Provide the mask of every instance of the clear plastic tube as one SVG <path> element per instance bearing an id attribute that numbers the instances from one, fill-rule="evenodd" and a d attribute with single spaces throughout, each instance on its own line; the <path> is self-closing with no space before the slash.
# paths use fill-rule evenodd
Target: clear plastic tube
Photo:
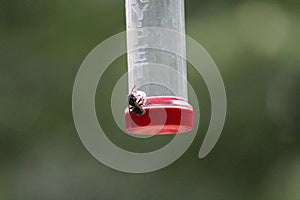
<path id="1" fill-rule="evenodd" d="M 175 31 L 185 34 L 184 9 L 184 0 L 126 0 L 126 18 L 128 35 L 127 33 L 127 44 L 129 46 L 134 44 L 138 50 L 128 53 L 129 88 L 129 93 L 135 85 L 136 89 L 144 91 L 147 95 L 147 97 L 156 96 L 178 96 L 187 99 L 186 66 L 186 61 L 177 55 L 164 50 L 147 48 L 152 43 L 159 43 L 163 42 L 167 45 L 175 45 L 177 52 L 182 50 L 185 55 L 186 48 L 185 39 L 183 37 L 176 41 L 177 38 L 171 34 L 165 35 L 162 32 L 158 31 L 154 35 L 144 27 L 156 27 Z M 158 64 L 170 67 L 160 68 L 156 65 Z M 170 44 L 166 43 L 168 40 Z"/>
<path id="2" fill-rule="evenodd" d="M 185 31 L 184 4 L 184 0 L 126 0 L 127 46 L 135 50 L 128 53 L 128 87 L 129 93 L 131 93 L 133 88 L 137 91 L 145 92 L 147 100 L 143 107 L 147 110 L 147 114 L 136 118 L 139 122 L 135 121 L 130 112 L 126 111 L 126 127 L 129 132 L 135 133 L 152 134 L 162 133 L 166 134 L 171 133 L 185 132 L 191 129 L 193 125 L 193 115 L 192 108 L 187 102 L 188 97 L 187 90 L 186 60 L 175 53 L 179 51 L 181 55 L 186 55 L 186 45 L 185 38 L 164 30 L 169 30 L 178 32 L 184 35 Z M 157 120 L 157 124 L 152 126 L 156 128 L 151 129 L 151 124 L 144 123 L 143 119 L 149 118 L 148 114 L 151 109 L 156 111 L 158 119 L 160 115 L 159 109 L 163 109 L 170 117 L 179 116 L 180 119 L 169 119 L 167 115 L 162 121 Z M 166 46 L 172 46 L 175 52 L 170 52 L 163 48 L 159 49 L 150 48 L 154 44 L 163 44 Z M 168 108 L 174 109 L 178 109 L 179 115 L 173 112 L 169 112 Z M 185 121 L 184 127 L 182 127 L 181 121 Z M 162 125 L 159 130 L 157 129 L 158 125 Z M 167 121 L 170 126 L 165 126 Z"/>

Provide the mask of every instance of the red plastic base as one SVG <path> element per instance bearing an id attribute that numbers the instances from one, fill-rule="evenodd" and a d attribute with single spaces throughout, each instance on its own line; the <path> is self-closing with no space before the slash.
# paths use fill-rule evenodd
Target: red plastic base
<path id="1" fill-rule="evenodd" d="M 194 121 L 194 117 L 193 108 L 184 100 L 179 98 L 173 97 L 152 97 L 148 98 L 146 104 L 142 106 L 146 112 L 144 115 L 140 116 L 128 112 L 128 107 L 125 111 L 125 116 L 126 130 L 130 133 L 136 134 L 153 135 L 172 134 L 176 134 L 189 131 L 193 129 Z"/>

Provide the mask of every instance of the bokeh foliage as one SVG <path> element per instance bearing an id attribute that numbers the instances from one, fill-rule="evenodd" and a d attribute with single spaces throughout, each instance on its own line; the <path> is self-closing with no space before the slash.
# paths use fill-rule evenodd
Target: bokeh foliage
<path id="1" fill-rule="evenodd" d="M 188 65 L 188 78 L 198 95 L 201 111 L 200 129 L 196 138 L 189 150 L 178 160 L 163 170 L 146 174 L 126 174 L 111 169 L 101 164 L 88 153 L 80 141 L 73 123 L 71 101 L 72 89 L 77 70 L 85 57 L 95 46 L 108 37 L 125 30 L 124 0 L 88 0 L 84 1 L 48 0 L 0 0 L 0 199 L 244 199 L 268 199 L 272 200 L 293 199 L 300 199 L 300 122 L 300 54 L 300 5 L 298 1 L 208 1 L 186 0 L 186 33 L 203 45 L 216 62 L 224 79 L 228 100 L 228 110 L 226 123 L 221 137 L 216 147 L 207 158 L 200 160 L 197 155 L 210 119 L 210 103 L 208 91 L 200 75 L 196 73 L 192 66 Z M 113 120 L 110 108 L 110 98 L 112 90 L 117 81 L 126 71 L 126 57 L 122 56 L 112 64 L 99 84 L 96 100 L 99 122 L 103 124 L 109 138 L 121 147 L 138 151 L 147 151 L 159 148 L 171 140 L 172 136 L 157 136 L 147 140 L 135 139 L 122 133 Z"/>

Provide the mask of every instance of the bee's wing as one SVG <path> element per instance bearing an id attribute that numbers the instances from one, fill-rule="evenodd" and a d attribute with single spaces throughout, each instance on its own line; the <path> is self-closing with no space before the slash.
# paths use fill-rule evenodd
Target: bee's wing
<path id="1" fill-rule="evenodd" d="M 139 103 L 135 102 L 134 101 L 135 107 L 136 107 L 140 109 L 143 109 L 141 105 Z"/>
<path id="2" fill-rule="evenodd" d="M 147 113 L 146 112 L 141 105 L 136 102 L 135 101 L 135 105 L 142 113 L 143 114 Z"/>

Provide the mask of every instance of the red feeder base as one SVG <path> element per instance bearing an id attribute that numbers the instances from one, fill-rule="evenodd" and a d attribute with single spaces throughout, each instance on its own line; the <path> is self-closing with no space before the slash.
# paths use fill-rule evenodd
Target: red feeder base
<path id="1" fill-rule="evenodd" d="M 173 97 L 152 97 L 148 98 L 146 104 L 142 106 L 146 112 L 144 115 L 140 116 L 128 112 L 128 108 L 126 108 L 125 113 L 125 118 L 126 128 L 127 132 L 135 134 L 153 135 L 172 134 L 176 134 L 189 131 L 193 129 L 194 121 L 194 116 L 193 109 L 184 99 Z"/>

